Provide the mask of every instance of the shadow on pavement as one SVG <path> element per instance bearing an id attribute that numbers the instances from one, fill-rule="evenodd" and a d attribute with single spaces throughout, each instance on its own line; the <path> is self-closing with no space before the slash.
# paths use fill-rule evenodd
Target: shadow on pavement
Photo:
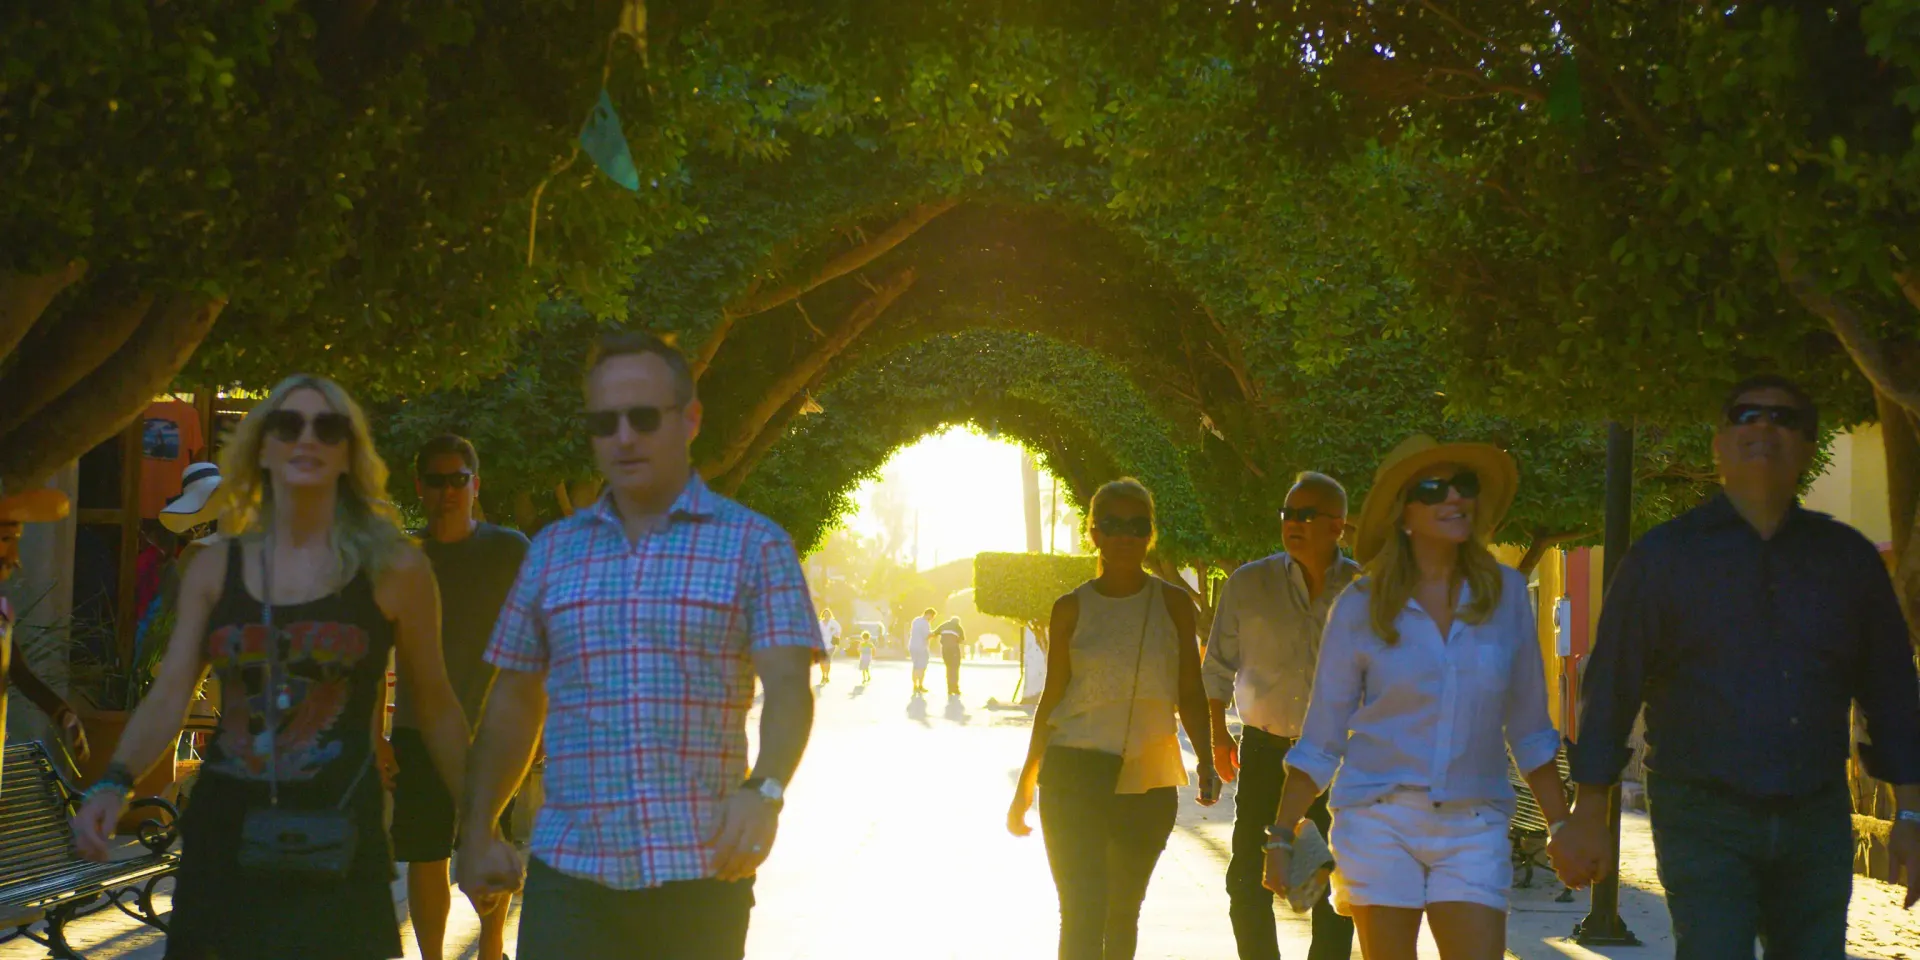
<path id="1" fill-rule="evenodd" d="M 957 696 L 951 696 L 948 701 L 944 713 L 944 718 L 954 723 L 964 725 L 970 721 L 971 717 L 961 699 Z"/>
<path id="2" fill-rule="evenodd" d="M 906 711 L 908 718 L 917 722 L 924 726 L 930 727 L 928 706 L 925 697 L 919 694 L 914 694 L 910 700 Z"/>

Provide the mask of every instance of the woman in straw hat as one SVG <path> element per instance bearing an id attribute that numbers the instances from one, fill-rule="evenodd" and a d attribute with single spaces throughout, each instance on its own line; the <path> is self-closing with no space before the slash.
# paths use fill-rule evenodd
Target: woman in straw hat
<path id="1" fill-rule="evenodd" d="M 1221 784 L 1213 769 L 1208 708 L 1201 676 L 1194 604 L 1183 589 L 1148 574 L 1143 565 L 1155 534 L 1152 493 L 1135 479 L 1106 483 L 1093 495 L 1086 516 L 1099 561 L 1099 576 L 1059 599 L 1052 610 L 1046 686 L 1035 715 L 1029 750 L 1008 815 L 1009 830 L 1018 837 L 1031 833 L 1025 818 L 1040 786 L 1040 818 L 1060 903 L 1061 925 L 1058 953 L 1061 960 L 1125 960 L 1135 955 L 1139 911 L 1153 870 L 1174 826 L 1178 805 L 1176 788 L 1188 782 L 1174 721 L 1176 710 L 1198 755 L 1199 803 L 1214 804 Z"/>
<path id="2" fill-rule="evenodd" d="M 210 668 L 221 677 L 221 722 L 208 747 L 199 780 L 180 823 L 182 848 L 166 954 L 173 959 L 398 958 L 402 950 L 389 888 L 393 867 L 383 821 L 383 790 L 373 768 L 389 650 L 396 651 L 402 681 L 415 689 L 415 706 L 436 767 L 453 792 L 462 782 L 468 728 L 447 677 L 440 647 L 440 600 L 431 568 L 383 498 L 387 475 L 359 406 L 332 380 L 300 375 L 283 381 L 243 420 L 221 455 L 224 542 L 194 557 L 180 587 L 176 624 L 157 677 L 129 721 L 112 762 L 74 817 L 75 844 L 85 856 L 103 860 L 134 777 L 177 740 L 192 692 Z"/>
<path id="3" fill-rule="evenodd" d="M 1326 629 L 1302 736 L 1285 760 L 1290 772 L 1268 846 L 1267 885 L 1285 893 L 1294 837 L 1313 798 L 1330 779 L 1335 909 L 1354 918 L 1363 954 L 1372 960 L 1412 960 L 1424 917 L 1446 957 L 1495 959 L 1503 956 L 1510 869 L 1507 833 L 1515 799 L 1507 775 L 1509 751 L 1526 775 L 1553 830 L 1568 816 L 1554 763 L 1559 738 L 1548 716 L 1544 669 L 1524 576 L 1495 562 L 1486 545 L 1513 500 L 1518 475 L 1510 455 L 1486 443 L 1442 443 L 1417 435 L 1395 447 L 1377 472 L 1360 517 L 1355 554 L 1366 574 L 1337 601 Z"/>

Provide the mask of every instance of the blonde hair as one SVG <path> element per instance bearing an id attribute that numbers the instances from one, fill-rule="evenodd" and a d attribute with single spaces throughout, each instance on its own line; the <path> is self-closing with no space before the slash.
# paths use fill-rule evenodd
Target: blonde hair
<path id="1" fill-rule="evenodd" d="M 1157 544 L 1158 528 L 1154 499 L 1150 490 L 1140 481 L 1132 477 L 1124 477 L 1106 483 L 1097 489 L 1091 497 L 1085 517 L 1085 531 L 1089 541 L 1096 525 L 1102 506 L 1114 500 L 1124 500 L 1133 502 L 1145 508 L 1148 517 L 1153 523 L 1153 532 L 1148 543 L 1149 551 Z"/>
<path id="2" fill-rule="evenodd" d="M 303 374 L 289 377 L 274 386 L 266 399 L 251 409 L 230 436 L 219 457 L 222 480 L 218 495 L 224 498 L 221 525 L 222 534 L 242 535 L 267 523 L 273 493 L 271 479 L 260 463 L 267 416 L 282 407 L 291 393 L 305 388 L 320 393 L 334 412 L 345 414 L 351 423 L 348 472 L 340 477 L 331 542 L 341 568 L 341 583 L 350 582 L 363 569 L 376 573 L 386 569 L 408 542 L 396 508 L 384 498 L 389 470 L 375 448 L 366 415 L 340 385 L 326 378 Z"/>
<path id="3" fill-rule="evenodd" d="M 1412 596 L 1420 575 L 1409 536 L 1399 521 L 1406 504 L 1406 492 L 1404 488 L 1397 497 L 1391 516 L 1394 524 L 1381 548 L 1365 567 L 1369 600 L 1369 621 L 1376 635 L 1390 647 L 1398 642 L 1397 618 Z M 1470 624 L 1481 624 L 1491 618 L 1501 599 L 1503 587 L 1503 570 L 1476 532 L 1458 547 L 1458 564 L 1469 588 L 1469 600 L 1465 608 L 1457 611 L 1459 618 Z"/>

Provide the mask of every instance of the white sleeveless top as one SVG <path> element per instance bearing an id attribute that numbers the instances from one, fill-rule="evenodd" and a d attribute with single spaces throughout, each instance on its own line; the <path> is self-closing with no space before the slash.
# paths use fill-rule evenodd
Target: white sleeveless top
<path id="1" fill-rule="evenodd" d="M 1185 785 L 1188 781 L 1175 727 L 1175 710 L 1178 699 L 1179 653 L 1175 626 L 1165 600 L 1166 582 L 1150 576 L 1145 587 L 1133 596 L 1121 598 L 1103 596 L 1090 581 L 1075 590 L 1079 613 L 1075 632 L 1069 639 L 1070 677 L 1066 693 L 1052 714 L 1050 743 L 1120 755 L 1125 759 L 1115 793 L 1139 793 L 1159 787 Z"/>

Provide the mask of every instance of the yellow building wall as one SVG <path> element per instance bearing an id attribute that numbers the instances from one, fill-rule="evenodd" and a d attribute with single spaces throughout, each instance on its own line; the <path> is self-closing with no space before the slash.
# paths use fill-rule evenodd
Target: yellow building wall
<path id="1" fill-rule="evenodd" d="M 1830 461 L 1824 473 L 1813 481 L 1802 502 L 1807 508 L 1827 513 L 1859 530 L 1877 545 L 1891 541 L 1891 523 L 1888 504 L 1885 453 L 1879 424 L 1867 424 L 1837 435 L 1827 449 Z"/>
<path id="2" fill-rule="evenodd" d="M 1533 572 L 1533 590 L 1537 635 L 1544 666 L 1550 714 L 1564 732 L 1559 720 L 1562 715 L 1563 692 L 1561 683 L 1562 663 L 1558 656 L 1553 618 L 1555 604 L 1565 592 L 1564 583 L 1565 566 L 1563 552 L 1556 548 L 1548 550 Z M 1507 566 L 1516 566 L 1525 554 L 1525 548 L 1503 544 L 1492 549 L 1496 559 Z"/>

